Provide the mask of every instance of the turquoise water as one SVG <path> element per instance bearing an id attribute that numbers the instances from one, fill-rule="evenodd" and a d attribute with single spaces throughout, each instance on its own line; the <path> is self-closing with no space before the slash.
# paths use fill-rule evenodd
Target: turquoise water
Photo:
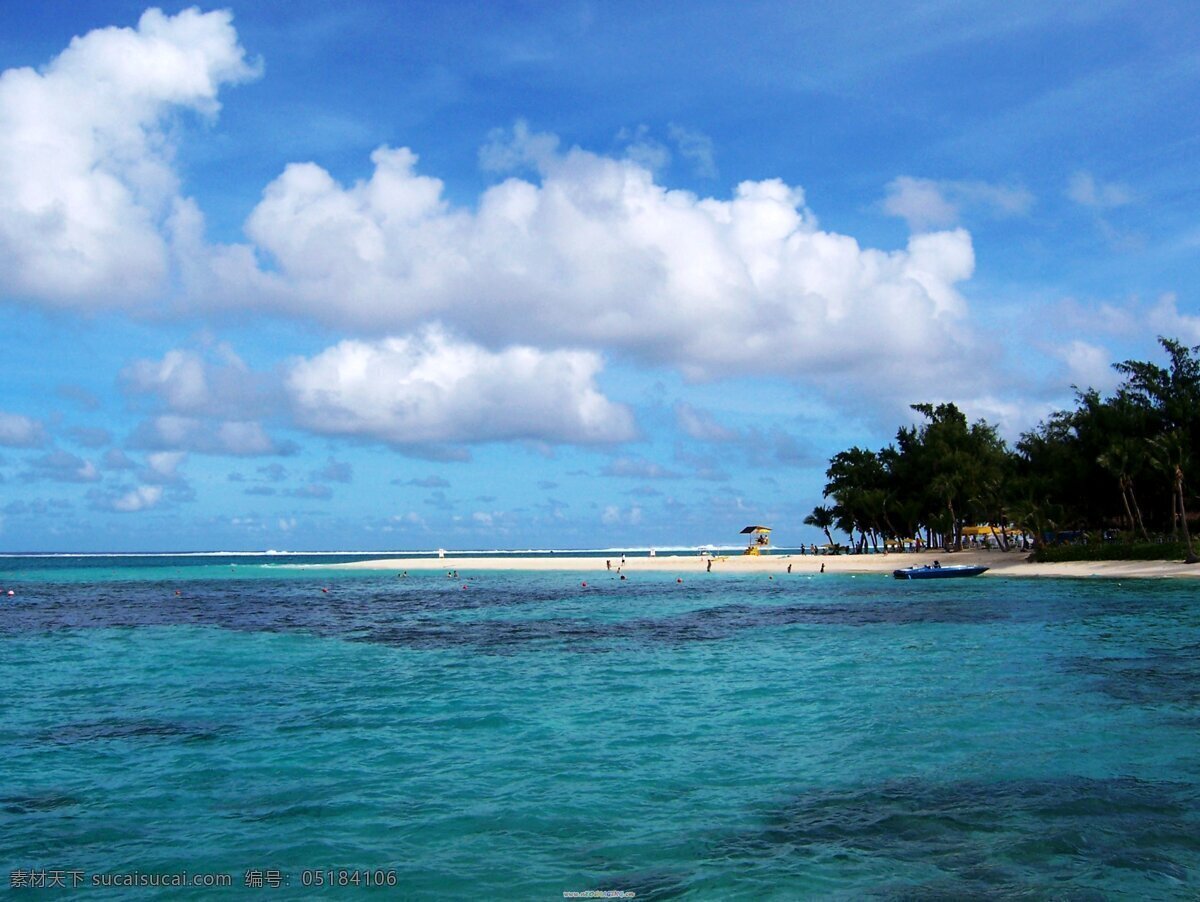
<path id="1" fill-rule="evenodd" d="M 0 605 L 0 878 L 39 868 L 100 874 L 227 873 L 241 895 L 247 870 L 273 871 L 296 893 L 318 868 L 395 872 L 395 888 L 320 890 L 324 896 L 562 898 L 563 891 L 625 890 L 640 898 L 1196 898 L 1200 887 L 1200 598 L 1196 583 L 989 579 L 908 585 L 880 577 L 676 575 L 471 572 L 452 582 L 442 574 L 346 573 L 225 560 L 45 560 L 0 562 L 0 584 L 16 593 Z M 141 896 L 206 897 L 214 890 L 143 890 Z M 86 886 L 63 894 L 139 897 Z"/>

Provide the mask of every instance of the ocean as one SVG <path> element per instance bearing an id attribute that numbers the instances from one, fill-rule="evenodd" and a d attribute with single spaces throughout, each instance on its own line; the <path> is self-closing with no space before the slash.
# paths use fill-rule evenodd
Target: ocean
<path id="1" fill-rule="evenodd" d="M 987 579 L 902 583 L 880 576 L 727 574 L 516 572 L 338 571 L 326 565 L 349 557 L 0 557 L 0 631 L 0 877 L 6 889 L 55 882 L 37 897 L 203 898 L 283 892 L 331 897 L 560 899 L 589 891 L 636 899 L 1196 898 L 1200 893 L 1200 596 L 1195 581 Z"/>

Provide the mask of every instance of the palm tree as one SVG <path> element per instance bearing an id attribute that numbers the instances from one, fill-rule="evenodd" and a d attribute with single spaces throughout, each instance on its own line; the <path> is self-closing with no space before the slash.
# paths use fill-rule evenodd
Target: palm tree
<path id="1" fill-rule="evenodd" d="M 818 506 L 813 509 L 811 514 L 804 518 L 803 523 L 823 530 L 830 546 L 834 546 L 834 542 L 829 529 L 834 525 L 836 518 L 832 508 L 825 506 Z"/>
<path id="2" fill-rule="evenodd" d="M 1187 451 L 1184 437 L 1178 429 L 1152 440 L 1152 459 L 1161 471 L 1168 476 L 1172 484 L 1172 493 L 1173 507 L 1177 509 L 1186 547 L 1185 563 L 1191 564 L 1200 563 L 1200 558 L 1195 553 L 1188 525 L 1183 487 L 1184 481 L 1184 468 L 1187 463 Z"/>
<path id="3" fill-rule="evenodd" d="M 1143 522 L 1140 509 L 1135 495 L 1131 471 L 1134 467 L 1136 451 L 1133 442 L 1119 439 L 1110 446 L 1109 450 L 1097 458 L 1097 463 L 1117 479 L 1121 492 L 1122 501 L 1131 531 L 1138 529 L 1145 541 L 1149 543 L 1149 537 Z"/>
<path id="4" fill-rule="evenodd" d="M 1028 559 L 1033 560 L 1041 548 L 1045 546 L 1045 536 L 1049 534 L 1054 535 L 1058 530 L 1063 512 L 1062 506 L 1034 497 L 1027 497 L 1014 502 L 1011 511 L 1013 522 L 1032 538 L 1033 552 Z"/>

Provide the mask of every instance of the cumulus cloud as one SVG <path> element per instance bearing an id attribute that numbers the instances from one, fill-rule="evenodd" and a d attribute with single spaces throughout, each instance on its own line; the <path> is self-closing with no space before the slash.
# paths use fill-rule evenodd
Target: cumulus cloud
<path id="1" fill-rule="evenodd" d="M 507 173 L 525 169 L 540 169 L 552 162 L 558 152 L 560 141 L 556 135 L 531 131 L 526 120 L 518 119 L 511 129 L 497 128 L 489 131 L 486 142 L 479 151 L 479 164 L 482 169 L 490 172 Z"/>
<path id="2" fill-rule="evenodd" d="M 179 466 L 186 458 L 186 453 L 178 451 L 164 451 L 147 454 L 146 459 L 146 466 L 139 475 L 140 480 L 145 484 L 161 485 L 182 483 L 183 479 L 178 470 Z"/>
<path id="3" fill-rule="evenodd" d="M 651 135 L 649 127 L 644 124 L 632 129 L 624 128 L 616 136 L 617 142 L 623 146 L 625 158 L 650 171 L 657 172 L 666 168 L 671 160 L 671 154 L 666 146 Z"/>
<path id="4" fill-rule="evenodd" d="M 1119 377 L 1112 368 L 1113 357 L 1109 349 L 1080 340 L 1073 340 L 1057 350 L 1058 355 L 1065 365 L 1071 384 L 1084 389 L 1093 388 L 1103 391 L 1112 390 L 1119 381 Z"/>
<path id="5" fill-rule="evenodd" d="M 171 349 L 160 359 L 139 359 L 127 365 L 120 375 L 125 394 L 163 410 L 140 424 L 129 440 L 133 447 L 157 450 L 173 450 L 246 456 L 291 453 L 292 445 L 275 441 L 256 418 L 269 413 L 279 397 L 275 377 L 251 371 L 228 346 L 221 344 L 201 352 L 187 349 Z"/>
<path id="6" fill-rule="evenodd" d="M 268 412 L 276 400 L 276 389 L 269 376 L 252 371 L 227 344 L 221 343 L 200 351 L 189 349 L 171 349 L 160 359 L 141 359 L 133 361 L 121 371 L 121 384 L 128 395 L 151 397 L 173 413 L 242 420 L 249 420 Z"/>
<path id="7" fill-rule="evenodd" d="M 996 185 L 981 181 L 963 180 L 933 180 L 900 175 L 887 185 L 883 208 L 886 213 L 905 219 L 912 231 L 924 231 L 952 226 L 959 222 L 964 207 L 980 209 L 992 216 L 1004 217 L 1022 215 L 1028 212 L 1034 202 L 1034 196 L 1024 187 Z"/>
<path id="8" fill-rule="evenodd" d="M 686 402 L 678 402 L 674 408 L 677 424 L 689 437 L 706 442 L 735 442 L 741 435 L 736 431 L 719 423 L 710 412 L 699 409 Z"/>
<path id="9" fill-rule="evenodd" d="M 1183 341 L 1189 344 L 1200 344 L 1200 315 L 1192 315 L 1181 313 L 1178 309 L 1178 299 L 1174 293 L 1168 293 L 1161 296 L 1150 311 L 1149 322 L 1158 334 Z"/>
<path id="10" fill-rule="evenodd" d="M 677 426 L 690 438 L 706 443 L 727 445 L 731 451 L 740 454 L 748 453 L 763 461 L 770 460 L 785 465 L 807 465 L 817 462 L 818 458 L 794 436 L 778 426 L 765 430 L 754 428 L 739 430 L 722 425 L 710 413 L 685 402 L 678 402 L 674 408 Z M 708 461 L 677 453 L 677 459 L 689 464 L 693 471 L 704 474 L 704 479 L 728 479 Z"/>
<path id="11" fill-rule="evenodd" d="M 607 526 L 624 525 L 635 526 L 641 524 L 644 510 L 638 505 L 632 505 L 626 508 L 616 505 L 606 505 L 602 510 L 600 518 L 602 524 Z"/>
<path id="12" fill-rule="evenodd" d="M 372 155 L 372 177 L 345 187 L 315 163 L 294 164 L 268 186 L 245 226 L 255 246 L 243 249 L 243 266 L 220 269 L 221 283 L 204 289 L 246 302 L 384 333 L 436 319 L 491 347 L 526 341 L 540 346 L 618 349 L 642 361 L 679 366 L 692 379 L 752 371 L 824 378 L 831 368 L 878 376 L 882 365 L 926 371 L 963 347 L 965 303 L 955 287 L 974 272 L 971 238 L 963 229 L 916 235 L 902 251 L 864 249 L 851 237 L 820 230 L 799 189 L 774 180 L 741 183 L 728 201 L 661 187 L 647 167 L 577 149 L 536 159 L 539 181 L 510 178 L 484 192 L 474 209 L 456 208 L 444 197 L 442 182 L 417 172 L 417 156 L 408 148 L 381 148 Z M 271 271 L 257 269 L 252 249 L 271 258 Z"/>
<path id="13" fill-rule="evenodd" d="M 102 476 L 95 464 L 62 449 L 55 449 L 40 456 L 27 461 L 29 468 L 25 475 L 28 479 L 43 479 L 61 482 L 85 483 L 98 481 Z"/>
<path id="14" fill-rule="evenodd" d="M 624 441 L 634 436 L 633 417 L 627 408 L 609 401 L 597 388 L 594 380 L 602 365 L 598 355 L 588 352 L 566 351 L 543 352 L 527 347 L 513 347 L 497 352 L 456 340 L 432 327 L 416 335 L 370 342 L 346 340 L 313 357 L 294 361 L 284 381 L 298 422 L 313 432 L 375 438 L 399 447 L 429 444 L 529 439 L 584 444 Z"/>
<path id="15" fill-rule="evenodd" d="M 292 453 L 295 449 L 291 443 L 280 443 L 271 438 L 259 423 L 238 421 L 213 422 L 206 419 L 165 414 L 153 417 L 139 424 L 128 440 L 131 447 L 150 450 L 190 451 L 201 454 L 251 456 Z"/>
<path id="16" fill-rule="evenodd" d="M 92 494 L 91 501 L 93 507 L 99 509 L 126 513 L 137 512 L 149 509 L 158 505 L 163 498 L 164 491 L 161 485 L 142 485 L 121 493 L 114 494 L 97 492 Z"/>
<path id="17" fill-rule="evenodd" d="M 900 176 L 887 185 L 883 208 L 886 213 L 905 219 L 913 230 L 919 231 L 931 227 L 943 227 L 958 222 L 959 208 L 948 199 L 940 186 L 931 180 Z"/>
<path id="18" fill-rule="evenodd" d="M 204 13 L 192 8 L 170 17 L 152 8 L 143 14 L 136 28 L 104 28 L 77 38 L 43 70 L 11 69 L 0 75 L 0 289 L 60 304 L 120 305 L 150 298 L 165 283 L 170 257 L 162 227 L 177 197 L 178 183 L 172 168 L 172 113 L 183 108 L 212 116 L 218 109 L 218 87 L 252 77 L 255 70 L 246 62 L 227 11 Z"/>
<path id="19" fill-rule="evenodd" d="M 378 148 L 370 177 L 346 186 L 313 162 L 290 164 L 266 189 L 244 225 L 248 244 L 214 245 L 205 240 L 203 211 L 179 192 L 170 164 L 172 110 L 216 111 L 218 88 L 253 76 L 227 13 L 185 12 L 173 17 L 151 10 L 134 29 L 105 29 L 80 38 L 42 73 L 13 69 L 0 77 L 0 287 L 55 303 L 181 305 L 275 310 L 381 336 L 412 332 L 437 322 L 510 364 L 518 361 L 513 345 L 612 351 L 644 363 L 677 367 L 691 380 L 755 373 L 800 377 L 825 385 L 938 383 L 972 348 L 958 287 L 975 269 L 971 237 L 961 228 L 915 235 L 902 250 L 864 249 L 854 238 L 821 229 L 798 187 L 773 179 L 742 182 L 729 198 L 707 197 L 661 186 L 648 165 L 569 148 L 521 123 L 491 136 L 479 159 L 488 171 L 536 173 L 531 177 L 508 177 L 463 207 L 448 201 L 441 180 L 417 171 L 418 156 L 409 148 Z M 255 416 L 212 413 L 213 383 L 182 355 L 128 375 L 131 384 L 158 393 L 171 416 L 241 422 L 240 453 L 270 453 Z M 388 411 L 379 417 L 357 409 L 341 426 L 403 444 L 422 434 L 467 441 L 468 430 Z M 518 403 L 512 423 L 470 412 L 482 440 L 519 435 L 541 438 Z M 1018 191 L 957 182 L 959 193 L 997 209 L 1017 210 L 1025 201 Z M 600 436 L 570 417 L 551 441 L 607 440 L 630 431 L 607 413 Z M 684 158 L 703 168 L 711 155 L 701 136 L 675 126 L 670 133 Z M 368 343 L 339 346 L 292 373 L 293 391 L 317 362 L 361 354 Z M 542 361 L 586 360 L 576 351 L 539 351 Z M 304 395 L 300 411 L 323 407 L 312 395 Z M 179 450 L 221 447 L 207 438 Z M 173 424 L 148 424 L 151 435 Z"/>
<path id="20" fill-rule="evenodd" d="M 956 402 L 970 420 L 983 419 L 996 426 L 1000 436 L 1011 444 L 1015 444 L 1022 434 L 1046 419 L 1057 409 L 1061 409 L 1062 404 L 1046 400 L 1015 400 L 1000 398 L 991 393 L 980 396 L 959 398 Z"/>
<path id="21" fill-rule="evenodd" d="M 0 411 L 0 445 L 12 447 L 22 447 L 27 448 L 41 446 L 45 441 L 45 434 L 43 424 L 23 415 L 8 413 Z"/>

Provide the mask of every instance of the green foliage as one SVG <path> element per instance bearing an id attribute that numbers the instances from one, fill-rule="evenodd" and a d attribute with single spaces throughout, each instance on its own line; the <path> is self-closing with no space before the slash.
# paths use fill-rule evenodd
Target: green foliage
<path id="1" fill-rule="evenodd" d="M 833 510 L 826 506 L 816 506 L 809 515 L 804 518 L 803 522 L 807 525 L 822 529 L 827 539 L 828 544 L 835 545 L 829 529 L 835 525 L 836 518 Z"/>
<path id="2" fill-rule="evenodd" d="M 868 540 L 917 537 L 924 530 L 927 540 L 961 546 L 963 526 L 977 523 L 1021 527 L 1041 547 L 1043 539 L 1064 531 L 1124 529 L 1161 555 L 1166 546 L 1149 543 L 1152 533 L 1183 536 L 1184 556 L 1193 559 L 1185 512 L 1198 508 L 1187 477 L 1200 457 L 1200 350 L 1165 338 L 1159 340 L 1168 360 L 1167 365 L 1129 360 L 1113 365 L 1126 379 L 1109 398 L 1092 389 L 1077 392 L 1075 408 L 1055 412 L 1009 449 L 986 420 L 971 424 L 955 404 L 913 404 L 912 408 L 924 421 L 898 430 L 895 442 L 877 452 L 854 446 L 830 459 L 824 494 L 833 504 L 816 508 L 805 522 L 828 531 L 834 525 L 862 546 Z"/>
<path id="3" fill-rule="evenodd" d="M 1109 542 L 1099 543 L 1041 546 L 1034 554 L 1034 560 L 1041 563 L 1054 563 L 1078 561 L 1131 560 L 1162 561 L 1180 561 L 1185 559 L 1187 552 L 1184 543 L 1176 542 L 1150 543 L 1141 542 L 1135 543 Z"/>

